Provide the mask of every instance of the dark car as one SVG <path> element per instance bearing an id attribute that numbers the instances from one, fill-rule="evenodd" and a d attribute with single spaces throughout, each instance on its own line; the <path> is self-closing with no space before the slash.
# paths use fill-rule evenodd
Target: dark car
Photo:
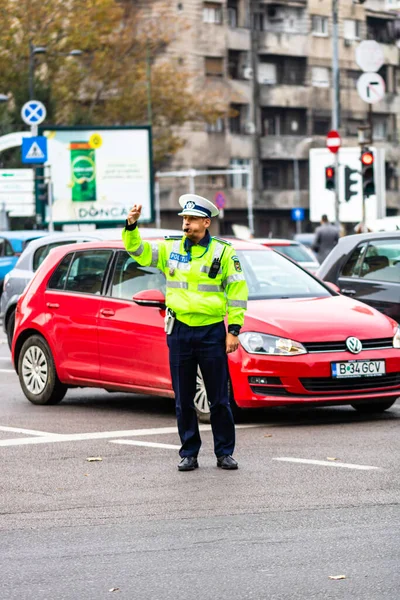
<path id="1" fill-rule="evenodd" d="M 382 232 L 353 235 L 341 238 L 317 272 L 317 276 L 325 281 L 334 283 L 339 286 L 341 293 L 350 297 L 361 301 L 400 322 L 400 232 Z"/>

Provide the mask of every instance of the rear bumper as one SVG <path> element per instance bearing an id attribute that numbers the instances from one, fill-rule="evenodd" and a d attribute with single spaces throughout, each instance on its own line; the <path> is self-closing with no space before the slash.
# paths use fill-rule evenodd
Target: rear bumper
<path id="1" fill-rule="evenodd" d="M 235 402 L 240 407 L 249 408 L 297 405 L 316 405 L 351 404 L 358 401 L 386 399 L 400 397 L 400 351 L 396 349 L 365 351 L 356 356 L 346 352 L 328 354 L 307 354 L 297 357 L 277 357 L 247 354 L 241 347 L 230 360 L 230 370 Z M 332 381 L 332 388 L 337 380 L 331 378 L 331 362 L 355 360 L 385 360 L 387 377 L 383 379 L 379 377 L 361 378 L 359 388 L 355 379 L 349 380 L 349 389 L 338 390 L 329 388 L 329 381 Z M 306 379 L 320 380 L 327 382 L 326 391 L 310 391 L 301 383 Z M 249 379 L 255 377 L 263 379 L 255 382 Z M 340 386 L 346 388 L 346 383 Z"/>

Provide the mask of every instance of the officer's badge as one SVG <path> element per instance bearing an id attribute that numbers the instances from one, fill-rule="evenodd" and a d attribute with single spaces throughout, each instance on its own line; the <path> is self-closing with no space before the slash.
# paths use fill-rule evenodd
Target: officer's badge
<path id="1" fill-rule="evenodd" d="M 242 272 L 242 269 L 238 256 L 233 256 L 232 259 L 234 262 L 234 267 L 237 272 Z"/>
<path id="2" fill-rule="evenodd" d="M 184 209 L 194 209 L 196 205 L 195 202 L 191 201 L 188 201 L 185 205 Z"/>

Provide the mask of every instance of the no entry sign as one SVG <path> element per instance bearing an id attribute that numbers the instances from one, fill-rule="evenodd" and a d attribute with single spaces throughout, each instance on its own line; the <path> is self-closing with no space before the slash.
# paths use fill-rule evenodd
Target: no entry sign
<path id="1" fill-rule="evenodd" d="M 334 130 L 331 130 L 327 135 L 326 145 L 329 151 L 333 153 L 337 153 L 341 145 L 341 140 L 340 136 L 338 132 Z"/>

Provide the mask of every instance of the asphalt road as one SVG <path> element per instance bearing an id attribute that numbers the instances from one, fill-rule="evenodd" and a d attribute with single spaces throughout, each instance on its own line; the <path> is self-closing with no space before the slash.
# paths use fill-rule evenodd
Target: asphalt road
<path id="1" fill-rule="evenodd" d="M 225 472 L 216 468 L 209 428 L 205 426 L 199 470 L 183 474 L 176 470 L 179 443 L 171 401 L 92 390 L 72 390 L 58 407 L 34 407 L 24 397 L 12 369 L 4 337 L 0 337 L 0 600 L 99 600 L 114 597 L 132 600 L 250 599 L 287 600 L 387 600 L 400 599 L 400 575 L 399 444 L 400 402 L 379 418 L 365 418 L 348 407 L 316 409 L 263 411 L 246 414 L 237 430 L 238 472 Z"/>

